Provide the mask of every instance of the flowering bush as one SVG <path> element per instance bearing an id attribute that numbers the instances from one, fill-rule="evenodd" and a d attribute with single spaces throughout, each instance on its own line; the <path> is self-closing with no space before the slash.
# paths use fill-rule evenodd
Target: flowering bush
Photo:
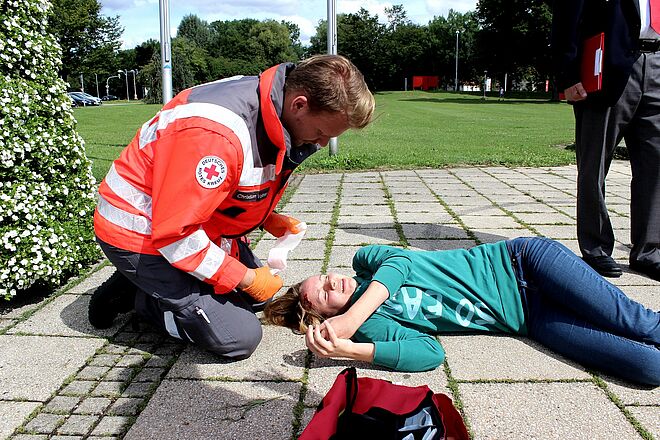
<path id="1" fill-rule="evenodd" d="M 52 36 L 45 32 L 50 3 L 44 0 L 0 0 L 0 298 L 7 299 L 36 284 L 55 285 L 98 257 L 98 251 L 93 239 L 92 213 L 94 208 L 95 183 L 91 171 L 91 163 L 85 156 L 83 139 L 76 133 L 70 98 L 66 94 L 66 85 L 57 75 L 60 64 L 60 48 Z"/>

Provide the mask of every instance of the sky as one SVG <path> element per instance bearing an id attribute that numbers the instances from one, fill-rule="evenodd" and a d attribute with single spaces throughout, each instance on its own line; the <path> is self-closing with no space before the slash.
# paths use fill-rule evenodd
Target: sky
<path id="1" fill-rule="evenodd" d="M 170 0 L 170 20 L 171 36 L 175 37 L 178 24 L 185 15 L 193 14 L 210 23 L 219 20 L 234 20 L 248 18 L 260 20 L 266 19 L 285 20 L 296 23 L 300 27 L 302 44 L 308 44 L 319 21 L 327 18 L 327 0 Z M 100 0 L 102 5 L 102 14 L 106 16 L 119 16 L 121 24 L 124 28 L 122 39 L 122 49 L 129 49 L 151 38 L 160 40 L 159 0 Z M 363 6 L 372 15 L 377 15 L 381 21 L 385 20 L 384 8 L 403 3 L 409 19 L 418 24 L 426 24 L 435 16 L 446 16 L 450 9 L 460 12 L 466 12 L 475 9 L 477 0 L 396 0 L 392 2 L 376 0 L 336 0 L 336 13 L 355 13 Z"/>

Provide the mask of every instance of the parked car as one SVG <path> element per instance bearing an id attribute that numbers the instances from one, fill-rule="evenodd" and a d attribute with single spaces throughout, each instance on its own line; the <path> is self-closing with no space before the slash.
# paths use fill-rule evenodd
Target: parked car
<path id="1" fill-rule="evenodd" d="M 113 95 L 106 95 L 102 97 L 101 100 L 104 101 L 118 100 L 119 98 L 117 96 Z"/>
<path id="2" fill-rule="evenodd" d="M 82 92 L 68 92 L 68 95 L 73 98 L 76 102 L 78 106 L 94 106 L 101 105 L 102 101 L 98 98 Z"/>
<path id="3" fill-rule="evenodd" d="M 78 107 L 78 104 L 75 98 L 70 95 L 68 95 L 71 101 L 71 105 L 73 108 Z"/>
<path id="4" fill-rule="evenodd" d="M 90 99 L 96 103 L 95 105 L 100 105 L 102 104 L 102 100 L 101 99 L 97 97 L 84 92 L 75 92 L 73 93 L 77 93 L 83 96 L 88 99 Z"/>

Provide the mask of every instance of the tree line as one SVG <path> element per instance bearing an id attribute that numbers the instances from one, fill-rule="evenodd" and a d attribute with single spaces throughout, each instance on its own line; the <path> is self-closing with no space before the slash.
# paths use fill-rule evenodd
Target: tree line
<path id="1" fill-rule="evenodd" d="M 403 89 L 413 75 L 438 75 L 442 88 L 453 88 L 458 58 L 458 79 L 461 84 L 481 85 L 486 76 L 502 86 L 507 77 L 507 89 L 542 90 L 551 73 L 549 44 L 551 20 L 550 0 L 479 0 L 475 11 L 463 13 L 450 10 L 448 14 L 431 18 L 427 24 L 416 24 L 410 20 L 403 5 L 395 5 L 385 10 L 386 18 L 371 14 L 365 9 L 337 16 L 338 52 L 352 60 L 364 74 L 369 86 L 375 91 Z M 202 83 L 234 75 L 256 75 L 271 66 L 286 61 L 297 61 L 311 55 L 327 52 L 327 20 L 320 20 L 308 45 L 301 44 L 299 27 L 295 23 L 284 21 L 247 19 L 208 22 L 195 15 L 187 15 L 182 20 L 172 41 L 172 78 L 174 92 Z M 126 50 L 119 50 L 122 31 L 118 17 L 102 17 L 99 0 L 53 0 L 54 11 L 50 19 L 50 27 L 63 49 L 62 77 L 75 89 L 81 88 L 80 78 L 88 85 L 100 80 L 101 95 L 105 93 L 105 81 L 110 87 L 110 93 L 123 97 L 127 94 L 126 78 L 119 76 L 118 80 L 106 80 L 120 70 L 134 70 L 138 90 L 134 92 L 132 81 L 128 81 L 128 93 L 132 99 L 135 93 L 141 98 L 147 90 L 150 102 L 161 102 L 160 43 L 152 39 Z"/>

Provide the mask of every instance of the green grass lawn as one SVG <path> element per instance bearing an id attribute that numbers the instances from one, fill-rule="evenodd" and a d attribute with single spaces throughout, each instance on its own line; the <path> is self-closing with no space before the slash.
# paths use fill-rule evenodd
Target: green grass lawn
<path id="1" fill-rule="evenodd" d="M 499 101 L 495 98 L 482 99 L 478 96 L 440 92 L 387 92 L 377 94 L 376 120 L 366 129 L 348 132 L 339 138 L 339 155 L 330 157 L 325 149 L 303 163 L 302 171 L 437 167 L 470 164 L 489 164 L 511 166 L 541 166 L 560 165 L 574 162 L 574 153 L 563 147 L 572 143 L 574 126 L 571 107 L 563 103 L 551 103 L 546 100 L 510 99 Z M 127 104 L 75 109 L 79 132 L 85 140 L 88 155 L 94 162 L 94 174 L 98 180 L 104 176 L 111 162 L 131 139 L 139 127 L 159 110 L 159 105 Z"/>

